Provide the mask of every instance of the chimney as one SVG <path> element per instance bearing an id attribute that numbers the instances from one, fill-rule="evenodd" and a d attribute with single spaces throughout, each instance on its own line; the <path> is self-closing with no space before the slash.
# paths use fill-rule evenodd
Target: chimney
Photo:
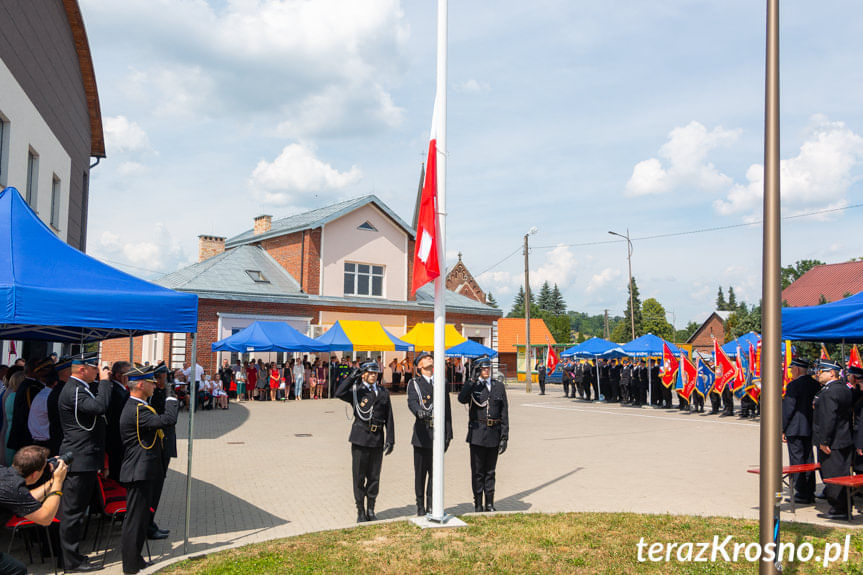
<path id="1" fill-rule="evenodd" d="M 224 252 L 225 250 L 225 237 L 212 236 L 206 235 L 199 235 L 199 262 L 201 262 Z"/>
<path id="2" fill-rule="evenodd" d="M 270 231 L 271 227 L 272 215 L 260 215 L 254 219 L 254 235 L 259 235 Z"/>

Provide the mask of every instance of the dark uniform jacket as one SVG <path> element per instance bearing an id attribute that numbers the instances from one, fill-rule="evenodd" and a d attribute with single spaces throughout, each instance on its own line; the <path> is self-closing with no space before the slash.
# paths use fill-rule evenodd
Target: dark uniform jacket
<path id="1" fill-rule="evenodd" d="M 47 410 L 49 418 L 49 425 L 50 447 L 53 456 L 58 454 L 63 437 L 63 433 L 59 413 L 59 397 L 66 382 L 58 381 L 52 389 L 47 398 Z"/>
<path id="2" fill-rule="evenodd" d="M 538 381 L 544 383 L 546 379 L 546 375 L 547 371 L 545 366 L 543 365 L 538 365 L 537 368 L 538 377 Z"/>
<path id="3" fill-rule="evenodd" d="M 164 436 L 164 456 L 166 459 L 178 457 L 176 437 L 176 425 L 170 425 L 163 428 Z M 156 387 L 153 394 L 150 399 L 150 404 L 156 411 L 160 415 L 164 414 L 166 410 L 166 401 L 167 395 L 166 390 Z"/>
<path id="4" fill-rule="evenodd" d="M 584 366 L 580 363 L 574 366 L 571 365 L 570 368 L 574 376 L 574 382 L 577 384 L 583 384 L 584 380 Z"/>
<path id="5" fill-rule="evenodd" d="M 416 447 L 427 449 L 433 449 L 433 432 L 432 419 L 434 393 L 433 382 L 428 380 L 422 375 L 416 375 L 407 385 L 407 398 L 409 410 L 413 413 L 416 418 L 414 423 L 411 444 Z M 451 408 L 449 393 L 445 390 L 445 420 L 444 439 L 447 443 L 453 438 Z"/>
<path id="6" fill-rule="evenodd" d="M 106 435 L 106 415 L 111 393 L 111 382 L 106 380 L 99 383 L 98 395 L 94 396 L 86 383 L 74 377 L 70 377 L 60 394 L 58 405 L 63 435 L 60 452 L 65 453 L 70 450 L 75 457 L 69 468 L 70 472 L 80 472 L 97 471 L 104 468 L 105 439 Z"/>
<path id="7" fill-rule="evenodd" d="M 177 424 L 178 404 L 177 400 L 166 401 L 165 413 L 160 415 L 148 404 L 134 397 L 129 397 L 120 417 L 120 432 L 124 447 L 124 456 L 119 481 L 123 483 L 151 480 L 161 480 L 164 474 L 163 454 L 164 444 L 164 428 Z"/>
<path id="8" fill-rule="evenodd" d="M 389 394 L 387 390 L 379 386 L 373 389 L 362 382 L 359 376 L 345 378 L 339 386 L 334 396 L 353 405 L 354 418 L 349 437 L 349 442 L 356 445 L 375 448 L 382 448 L 385 444 L 394 445 L 394 423 Z"/>
<path id="9" fill-rule="evenodd" d="M 508 403 L 504 384 L 499 381 L 491 380 L 491 390 L 483 381 L 475 380 L 465 384 L 461 390 L 458 397 L 459 402 L 469 405 L 469 414 L 468 429 L 466 441 L 471 444 L 487 447 L 498 447 L 500 442 L 508 440 L 509 431 L 508 408 Z"/>
<path id="10" fill-rule="evenodd" d="M 30 408 L 32 401 L 45 385 L 37 380 L 27 377 L 21 383 L 14 399 L 13 408 L 13 414 L 7 444 L 8 448 L 16 451 L 22 447 L 33 443 L 33 439 L 30 433 L 28 423 Z"/>
<path id="11" fill-rule="evenodd" d="M 812 437 L 813 401 L 820 388 L 820 384 L 809 375 L 803 375 L 788 383 L 785 395 L 782 401 L 783 434 L 789 437 L 801 436 L 806 437 Z"/>
<path id="12" fill-rule="evenodd" d="M 853 440 L 851 427 L 852 415 L 852 396 L 850 388 L 843 382 L 835 380 L 824 385 L 814 399 L 813 436 L 813 444 L 818 445 L 826 445 L 832 449 L 842 449 L 853 445 Z"/>
<path id="13" fill-rule="evenodd" d="M 854 441 L 856 449 L 863 449 L 863 393 L 859 390 L 852 390 L 855 392 L 852 395 L 854 399 L 853 410 L 855 419 L 854 424 L 855 441 Z"/>
<path id="14" fill-rule="evenodd" d="M 118 382 L 112 380 L 110 390 L 110 398 L 106 415 L 107 426 L 106 431 L 106 451 L 111 459 L 115 457 L 122 459 L 123 443 L 120 434 L 120 416 L 130 395 L 129 391 L 125 386 Z"/>
<path id="15" fill-rule="evenodd" d="M 633 369 L 630 364 L 624 364 L 620 369 L 620 381 L 621 385 L 629 386 L 632 379 L 632 373 Z"/>
<path id="16" fill-rule="evenodd" d="M 609 371 L 609 376 L 611 381 L 615 381 L 619 382 L 621 379 L 621 366 L 619 363 L 610 366 Z"/>

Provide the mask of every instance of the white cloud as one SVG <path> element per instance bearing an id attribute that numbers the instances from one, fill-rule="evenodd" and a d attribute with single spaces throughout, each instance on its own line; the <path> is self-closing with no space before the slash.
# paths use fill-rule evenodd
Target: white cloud
<path id="1" fill-rule="evenodd" d="M 842 122 L 831 122 L 821 115 L 813 117 L 809 135 L 796 156 L 780 162 L 780 182 L 783 208 L 787 216 L 817 208 L 833 208 L 847 205 L 846 196 L 851 185 L 859 179 L 859 170 L 863 156 L 863 138 L 856 134 Z M 763 194 L 763 165 L 753 163 L 746 172 L 747 184 L 735 183 L 724 199 L 714 201 L 714 207 L 718 213 L 725 215 L 743 213 L 749 221 L 760 218 Z"/>
<path id="2" fill-rule="evenodd" d="M 106 141 L 106 148 L 110 154 L 129 152 L 136 152 L 148 150 L 150 145 L 147 133 L 136 123 L 127 119 L 124 115 L 113 117 L 108 117 L 104 118 L 103 123 L 104 133 Z"/>
<path id="3" fill-rule="evenodd" d="M 658 155 L 665 160 L 665 165 L 659 158 L 651 158 L 638 163 L 633 169 L 633 173 L 626 185 L 626 194 L 632 196 L 647 195 L 668 193 L 685 186 L 695 191 L 716 192 L 729 187 L 732 183 L 731 178 L 717 170 L 713 164 L 707 161 L 708 152 L 718 147 L 733 143 L 739 137 L 741 130 L 727 130 L 719 126 L 710 131 L 702 124 L 692 120 L 687 126 L 674 128 L 670 133 L 667 141 L 660 149 Z"/>
<path id="4" fill-rule="evenodd" d="M 621 273 L 619 269 L 611 268 L 606 268 L 598 273 L 593 275 L 589 281 L 584 293 L 591 294 L 606 287 L 610 283 L 620 277 Z"/>
<path id="5" fill-rule="evenodd" d="M 117 174 L 122 177 L 136 177 L 141 175 L 146 172 L 146 166 L 140 163 L 132 161 L 128 161 L 126 162 L 122 162 L 117 168 Z"/>
<path id="6" fill-rule="evenodd" d="M 144 277 L 155 278 L 166 272 L 170 272 L 194 262 L 193 258 L 188 257 L 165 225 L 157 222 L 152 228 L 147 237 L 127 238 L 111 230 L 105 230 L 100 234 L 98 244 L 90 249 L 93 256 L 105 260 L 112 265 L 118 265 L 126 271 Z M 129 266 L 128 270 L 123 266 Z"/>
<path id="7" fill-rule="evenodd" d="M 486 82 L 481 82 L 473 78 L 457 83 L 453 86 L 455 93 L 474 94 L 478 94 L 488 92 L 490 89 L 490 85 Z"/>
<path id="8" fill-rule="evenodd" d="M 538 268 L 530 271 L 531 283 L 532 289 L 538 289 L 546 280 L 552 287 L 556 282 L 562 290 L 567 287 L 574 281 L 575 273 L 578 263 L 570 248 L 562 244 L 560 244 L 548 252 L 542 265 Z"/>
<path id="9" fill-rule="evenodd" d="M 363 176 L 359 167 L 353 166 L 347 171 L 341 172 L 316 157 L 314 150 L 305 144 L 295 143 L 285 147 L 279 156 L 271 162 L 261 160 L 254 169 L 249 180 L 249 186 L 256 198 L 265 203 L 272 204 L 301 206 L 309 204 L 312 199 L 322 195 L 331 196 L 336 192 L 359 182 Z"/>

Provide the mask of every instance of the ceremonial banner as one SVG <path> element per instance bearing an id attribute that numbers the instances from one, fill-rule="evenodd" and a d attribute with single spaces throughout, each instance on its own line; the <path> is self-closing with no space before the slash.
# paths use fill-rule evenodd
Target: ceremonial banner
<path id="1" fill-rule="evenodd" d="M 660 376 L 662 384 L 668 389 L 675 381 L 675 376 L 678 370 L 679 365 L 677 360 L 666 343 L 663 341 L 663 370 Z"/>
<path id="2" fill-rule="evenodd" d="M 715 368 L 716 377 L 715 377 L 713 390 L 720 394 L 725 388 L 736 377 L 737 371 L 734 365 L 719 345 L 717 340 L 714 339 L 714 350 L 716 363 Z"/>
<path id="3" fill-rule="evenodd" d="M 863 361 L 861 361 L 861 357 L 858 349 L 855 343 L 852 347 L 850 352 L 849 367 L 855 367 L 863 369 Z"/>
<path id="4" fill-rule="evenodd" d="M 698 377 L 696 382 L 695 391 L 703 397 L 705 397 L 713 387 L 716 376 L 712 369 L 700 357 L 697 361 Z"/>
<path id="5" fill-rule="evenodd" d="M 783 366 L 783 396 L 784 398 L 788 383 L 792 380 L 791 365 L 790 365 L 792 358 L 792 348 L 790 340 L 786 340 L 784 343 Z"/>
<path id="6" fill-rule="evenodd" d="M 546 361 L 546 373 L 549 375 L 553 373 L 558 364 L 559 364 L 560 360 L 554 348 L 550 345 L 548 345 L 548 349 Z"/>
<path id="7" fill-rule="evenodd" d="M 677 393 L 687 400 L 689 400 L 697 384 L 698 374 L 696 367 L 685 355 L 681 354 L 680 363 L 680 368 L 683 384 L 683 389 Z"/>

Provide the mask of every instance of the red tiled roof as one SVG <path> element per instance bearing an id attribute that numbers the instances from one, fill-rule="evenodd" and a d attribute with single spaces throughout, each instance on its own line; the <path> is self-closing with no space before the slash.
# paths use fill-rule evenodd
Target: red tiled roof
<path id="1" fill-rule="evenodd" d="M 524 345 L 525 341 L 525 331 L 526 323 L 524 318 L 502 318 L 498 320 L 498 353 L 516 353 L 516 345 Z M 536 345 L 555 344 L 556 342 L 551 333 L 542 319 L 536 319 L 532 318 L 530 323 L 531 331 L 531 344 Z"/>
<path id="2" fill-rule="evenodd" d="M 811 269 L 782 291 L 782 300 L 787 302 L 789 306 L 794 307 L 818 305 L 822 294 L 829 303 L 842 299 L 848 294 L 853 295 L 863 291 L 863 261 L 855 261 L 842 263 L 817 266 Z"/>

